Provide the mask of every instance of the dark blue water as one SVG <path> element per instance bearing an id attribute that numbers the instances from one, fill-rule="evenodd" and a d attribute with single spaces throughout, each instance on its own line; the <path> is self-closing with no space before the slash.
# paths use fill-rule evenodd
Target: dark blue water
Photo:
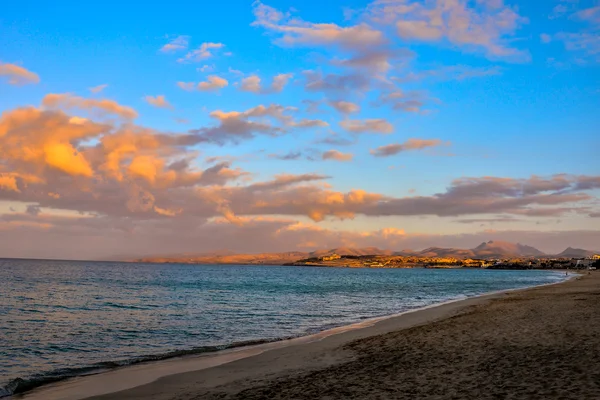
<path id="1" fill-rule="evenodd" d="M 373 317 L 392 314 L 448 300 L 499 290 L 557 282 L 564 278 L 561 274 L 541 271 L 438 270 L 428 269 L 362 269 L 246 266 L 179 265 L 23 260 L 0 260 L 0 393 L 23 389 L 51 380 L 148 359 L 156 359 L 177 351 L 194 352 L 212 351 L 242 342 L 280 339 L 307 334 Z"/>

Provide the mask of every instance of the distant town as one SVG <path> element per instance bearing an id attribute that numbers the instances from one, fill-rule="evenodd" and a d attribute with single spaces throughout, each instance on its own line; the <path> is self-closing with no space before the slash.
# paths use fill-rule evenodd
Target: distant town
<path id="1" fill-rule="evenodd" d="M 460 259 L 448 257 L 389 256 L 383 255 L 360 255 L 362 256 L 333 254 L 328 256 L 309 258 L 286 264 L 293 266 L 351 267 L 356 268 L 474 268 L 499 269 L 587 269 L 591 270 L 600 269 L 600 255 L 594 255 L 584 258 L 539 258 L 525 257 L 490 259 Z"/>

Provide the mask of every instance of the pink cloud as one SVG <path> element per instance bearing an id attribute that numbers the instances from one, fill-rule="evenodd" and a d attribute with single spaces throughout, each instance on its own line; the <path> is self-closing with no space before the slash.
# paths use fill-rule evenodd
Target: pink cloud
<path id="1" fill-rule="evenodd" d="M 344 120 L 340 122 L 340 126 L 349 132 L 358 134 L 363 133 L 375 133 L 388 134 L 392 133 L 394 129 L 391 123 L 384 119 L 366 119 L 364 120 Z"/>
<path id="2" fill-rule="evenodd" d="M 386 157 L 398 154 L 399 153 L 412 150 L 421 150 L 427 148 L 436 147 L 442 145 L 442 141 L 438 139 L 409 139 L 404 143 L 397 143 L 381 146 L 377 148 L 370 151 L 371 154 L 377 157 Z"/>
<path id="3" fill-rule="evenodd" d="M 353 160 L 353 155 L 349 153 L 343 153 L 337 150 L 331 150 L 324 152 L 322 155 L 322 159 L 325 160 L 332 160 L 344 162 Z"/>

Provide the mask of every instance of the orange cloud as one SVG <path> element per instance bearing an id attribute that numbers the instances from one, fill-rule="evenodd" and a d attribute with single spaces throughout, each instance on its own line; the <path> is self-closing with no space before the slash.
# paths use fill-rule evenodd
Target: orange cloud
<path id="1" fill-rule="evenodd" d="M 147 103 L 156 107 L 161 108 L 173 108 L 171 104 L 167 101 L 164 95 L 159 95 L 154 97 L 152 96 L 145 96 L 144 99 Z"/>
<path id="2" fill-rule="evenodd" d="M 86 120 L 70 117 L 60 112 L 42 111 L 31 107 L 27 107 L 3 113 L 0 119 L 0 146 L 3 150 L 3 156 L 5 164 L 11 162 L 28 166 L 29 171 L 13 171 L 21 173 L 35 173 L 46 167 L 52 167 L 72 175 L 78 175 L 91 176 L 93 172 L 85 156 L 75 148 L 74 142 L 82 139 L 96 137 L 107 130 L 107 126 L 94 123 Z"/>
<path id="3" fill-rule="evenodd" d="M 154 210 L 157 214 L 170 217 L 173 217 L 181 213 L 183 211 L 180 209 L 176 210 L 164 209 L 157 206 L 154 206 Z"/>
<path id="4" fill-rule="evenodd" d="M 187 49 L 189 42 L 189 36 L 182 35 L 173 39 L 168 43 L 161 47 L 160 51 L 164 53 L 169 53 Z"/>
<path id="5" fill-rule="evenodd" d="M 112 100 L 104 99 L 100 100 L 92 99 L 87 99 L 67 93 L 63 94 L 49 94 L 44 97 L 42 101 L 43 105 L 50 108 L 61 108 L 69 110 L 75 108 L 77 108 L 88 111 L 96 112 L 101 116 L 113 114 L 126 119 L 135 119 L 138 115 L 136 111 L 132 108 L 127 106 L 123 106 Z"/>
<path id="6" fill-rule="evenodd" d="M 35 83 L 39 83 L 40 79 L 37 74 L 26 69 L 20 66 L 14 64 L 2 63 L 0 61 L 0 76 L 6 76 L 8 79 L 8 83 L 12 85 L 22 85 Z"/>
<path id="7" fill-rule="evenodd" d="M 7 190 L 16 192 L 20 192 L 20 191 L 17 185 L 16 176 L 12 175 L 4 174 L 0 174 L 0 188 L 3 188 Z"/>
<path id="8" fill-rule="evenodd" d="M 81 175 L 89 177 L 93 176 L 93 171 L 85 157 L 80 153 L 69 143 L 50 143 L 44 146 L 45 160 L 48 165 L 54 167 L 67 173 L 70 175 Z"/>
<path id="9" fill-rule="evenodd" d="M 286 74 L 279 74 L 274 77 L 270 86 L 265 88 L 261 87 L 261 78 L 256 75 L 252 75 L 241 80 L 240 90 L 260 94 L 278 93 L 282 91 L 287 84 L 289 80 L 293 77 L 293 74 L 290 73 Z"/>
<path id="10" fill-rule="evenodd" d="M 145 179 L 151 183 L 155 183 L 159 170 L 162 170 L 164 166 L 164 162 L 162 160 L 155 158 L 151 156 L 138 156 L 133 158 L 128 167 L 128 170 L 131 175 L 141 177 Z"/>
<path id="11" fill-rule="evenodd" d="M 225 87 L 229 84 L 227 80 L 218 76 L 214 75 L 209 75 L 206 81 L 198 83 L 197 89 L 201 91 L 213 91 L 218 90 Z"/>

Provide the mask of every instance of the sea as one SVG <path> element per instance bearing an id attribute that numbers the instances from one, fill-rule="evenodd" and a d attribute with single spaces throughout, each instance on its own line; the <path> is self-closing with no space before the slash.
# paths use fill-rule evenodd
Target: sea
<path id="1" fill-rule="evenodd" d="M 480 295 L 489 292 L 554 283 L 565 279 L 564 274 L 550 271 L 527 270 L 522 271 L 466 269 L 368 269 L 309 267 L 166 264 L 0 259 L 0 397 L 22 392 L 43 384 L 75 376 L 97 373 L 121 366 L 189 354 L 212 352 L 228 348 L 302 336 L 376 317 L 391 315 L 447 301 Z"/>

